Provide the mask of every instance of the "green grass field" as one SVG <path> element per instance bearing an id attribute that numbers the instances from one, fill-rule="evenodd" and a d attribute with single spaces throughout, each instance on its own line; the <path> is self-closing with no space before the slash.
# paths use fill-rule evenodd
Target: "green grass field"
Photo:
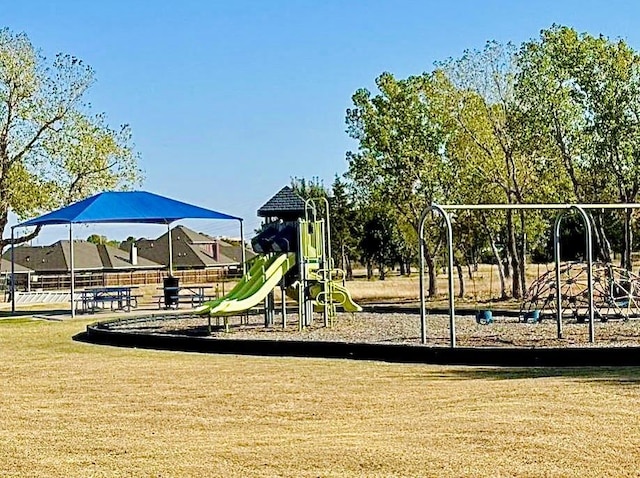
<path id="1" fill-rule="evenodd" d="M 640 368 L 608 369 L 512 369 L 453 367 L 312 359 L 221 356 L 116 348 L 72 342 L 71 337 L 85 328 L 86 321 L 45 322 L 0 320 L 0 477 L 268 477 L 515 476 L 602 477 L 638 476 L 640 465 Z"/>

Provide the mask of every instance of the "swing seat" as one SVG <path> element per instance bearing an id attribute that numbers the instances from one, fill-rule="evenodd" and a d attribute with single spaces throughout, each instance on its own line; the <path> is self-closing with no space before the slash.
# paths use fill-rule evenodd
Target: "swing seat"
<path id="1" fill-rule="evenodd" d="M 493 320 L 492 311 L 488 310 L 484 310 L 482 311 L 478 311 L 476 315 L 476 322 L 479 324 L 485 325 L 493 323 Z"/>
<path id="2" fill-rule="evenodd" d="M 534 309 L 535 310 L 531 310 L 524 313 L 523 320 L 526 323 L 536 323 L 541 322 L 540 314 L 540 310 Z"/>

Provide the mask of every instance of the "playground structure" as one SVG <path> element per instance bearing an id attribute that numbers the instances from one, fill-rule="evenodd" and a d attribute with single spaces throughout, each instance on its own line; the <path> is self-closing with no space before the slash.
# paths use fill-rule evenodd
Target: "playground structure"
<path id="1" fill-rule="evenodd" d="M 249 309 L 264 303 L 265 325 L 272 325 L 275 312 L 274 296 L 277 289 L 298 301 L 298 322 L 300 331 L 312 323 L 314 312 L 323 312 L 325 324 L 331 324 L 336 307 L 342 306 L 346 311 L 360 310 L 343 287 L 340 273 L 334 270 L 329 257 L 330 231 L 323 225 L 329 221 L 319 219 L 314 201 L 301 202 L 294 211 L 282 210 L 269 203 L 259 210 L 259 215 L 268 218 L 252 245 L 259 254 L 242 280 L 226 297 L 209 303 L 188 318 L 154 316 L 146 327 L 136 319 L 87 326 L 87 340 L 98 343 L 221 353 L 337 357 L 392 361 L 483 365 L 542 366 L 635 365 L 640 362 L 640 335 L 634 322 L 622 320 L 600 326 L 599 337 L 604 346 L 594 346 L 594 317 L 604 320 L 612 317 L 633 318 L 638 308 L 638 277 L 610 265 L 594 263 L 592 257 L 590 220 L 584 209 L 624 209 L 640 207 L 640 204 L 598 205 L 433 205 L 423 212 L 420 225 L 420 241 L 423 246 L 424 218 L 434 209 L 443 215 L 447 233 L 449 285 L 449 304 L 448 319 L 431 310 L 429 345 L 426 341 L 426 313 L 424 289 L 424 250 L 420 247 L 420 310 L 413 312 L 406 308 L 373 308 L 354 321 L 363 331 L 364 340 L 353 339 L 361 336 L 349 329 L 347 341 L 335 340 L 334 330 L 317 329 L 330 339 L 322 340 L 320 335 L 295 332 L 289 328 L 294 340 L 276 339 L 270 330 L 246 327 L 241 329 L 237 337 L 212 334 L 211 317 L 224 317 L 226 330 L 228 316 L 246 314 Z M 497 311 L 501 321 L 499 329 L 494 328 L 491 314 L 459 322 L 462 347 L 456 347 L 456 320 L 453 289 L 453 248 L 450 209 L 559 209 L 554 230 L 554 249 L 557 267 L 533 285 L 530 294 L 536 299 L 523 306 L 522 315 L 555 316 L 556 324 L 545 320 L 534 326 L 523 325 L 515 309 L 511 315 Z M 586 264 L 560 264 L 560 221 L 570 211 L 578 212 L 585 223 Z M 414 322 L 415 329 L 400 327 L 375 328 L 385 314 L 400 312 L 410 322 L 418 311 L 420 323 Z M 585 324 L 588 318 L 589 345 L 585 347 Z M 138 328 L 133 333 L 129 325 L 133 320 Z M 283 326 L 286 322 L 286 308 L 282 314 Z M 423 346 L 416 347 L 412 340 L 419 340 Z M 166 325 L 167 334 L 157 332 Z M 401 323 L 401 317 L 389 317 Z M 552 335 L 557 326 L 557 339 Z M 267 333 L 260 337 L 258 329 Z"/>
<path id="2" fill-rule="evenodd" d="M 592 267 L 593 295 L 594 316 L 604 322 L 612 318 L 627 319 L 640 316 L 640 276 L 622 268 L 606 263 L 594 263 Z M 580 322 L 585 322 L 588 310 L 588 265 L 579 261 L 560 265 L 560 296 L 562 301 L 561 308 L 564 318 L 573 318 Z M 540 276 L 530 285 L 520 311 L 521 318 L 525 321 L 539 321 L 549 317 L 553 317 L 558 309 L 556 289 L 556 271 L 552 270 Z"/>
<path id="3" fill-rule="evenodd" d="M 293 192 L 289 187 L 285 187 L 257 211 L 258 215 L 265 218 L 262 228 L 252 240 L 252 246 L 257 256 L 237 285 L 224 297 L 205 303 L 194 311 L 198 314 L 224 318 L 225 330 L 229 328 L 228 317 L 237 315 L 242 316 L 255 306 L 264 305 L 265 326 L 273 326 L 276 307 L 275 292 L 279 287 L 281 294 L 281 308 L 283 328 L 287 325 L 286 297 L 293 299 L 298 303 L 298 323 L 299 329 L 312 325 L 314 312 L 322 312 L 324 326 L 331 326 L 336 315 L 336 310 L 338 306 L 349 312 L 358 312 L 362 310 L 353 300 L 344 283 L 345 275 L 343 271 L 335 268 L 331 257 L 329 207 L 327 200 L 322 197 L 324 217 L 319 217 L 317 200 L 311 199 L 305 201 Z"/>

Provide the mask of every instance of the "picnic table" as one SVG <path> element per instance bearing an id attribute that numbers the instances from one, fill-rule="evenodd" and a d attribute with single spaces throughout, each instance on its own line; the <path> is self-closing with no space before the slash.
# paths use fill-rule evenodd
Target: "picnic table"
<path id="1" fill-rule="evenodd" d="M 85 289 L 80 291 L 79 307 L 80 311 L 84 313 L 89 312 L 93 313 L 100 309 L 106 309 L 108 304 L 110 310 L 119 310 L 130 311 L 132 307 L 137 307 L 137 301 L 140 296 L 132 293 L 136 286 L 105 286 L 103 287 L 94 287 Z"/>
<path id="2" fill-rule="evenodd" d="M 208 284 L 198 284 L 194 285 L 187 285 L 176 287 L 171 287 L 172 303 L 168 307 L 165 303 L 165 295 L 154 295 L 153 298 L 158 300 L 158 308 L 162 308 L 164 304 L 166 309 L 174 305 L 177 310 L 181 302 L 189 304 L 193 307 L 200 305 L 205 301 L 214 299 L 218 296 L 215 293 L 207 292 L 207 289 L 213 288 Z M 163 286 L 157 289 L 164 291 Z"/>

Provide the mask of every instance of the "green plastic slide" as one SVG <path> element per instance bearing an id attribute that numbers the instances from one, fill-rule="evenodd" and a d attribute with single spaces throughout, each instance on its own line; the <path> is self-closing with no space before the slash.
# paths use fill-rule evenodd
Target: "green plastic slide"
<path id="1" fill-rule="evenodd" d="M 264 255 L 259 255 L 254 258 L 250 270 L 244 274 L 242 278 L 230 292 L 224 296 L 211 301 L 204 302 L 203 304 L 194 310 L 194 314 L 206 315 L 215 307 L 224 301 L 236 298 L 244 292 L 251 280 L 261 273 L 262 270 L 267 268 L 269 262 L 274 260 L 277 258 Z"/>
<path id="2" fill-rule="evenodd" d="M 343 308 L 347 312 L 361 312 L 363 308 L 353 301 L 352 297 L 348 290 L 339 283 L 331 281 L 330 285 L 331 295 L 331 300 L 335 305 Z M 323 289 L 322 284 L 316 282 L 310 289 L 310 291 L 312 298 L 317 300 L 319 295 L 321 300 L 317 302 L 319 303 L 315 306 L 318 310 L 322 308 L 322 304 L 318 302 L 327 302 L 322 296 L 323 294 Z"/>
<path id="3" fill-rule="evenodd" d="M 232 292 L 221 300 L 217 301 L 212 301 L 208 311 L 211 316 L 215 316 L 234 315 L 254 307 L 264 300 L 269 293 L 275 288 L 285 275 L 296 263 L 295 253 L 287 253 L 273 256 L 268 258 L 258 267 L 252 267 L 253 275 L 245 280 L 243 279 L 243 283 L 241 287 L 236 286 Z"/>

